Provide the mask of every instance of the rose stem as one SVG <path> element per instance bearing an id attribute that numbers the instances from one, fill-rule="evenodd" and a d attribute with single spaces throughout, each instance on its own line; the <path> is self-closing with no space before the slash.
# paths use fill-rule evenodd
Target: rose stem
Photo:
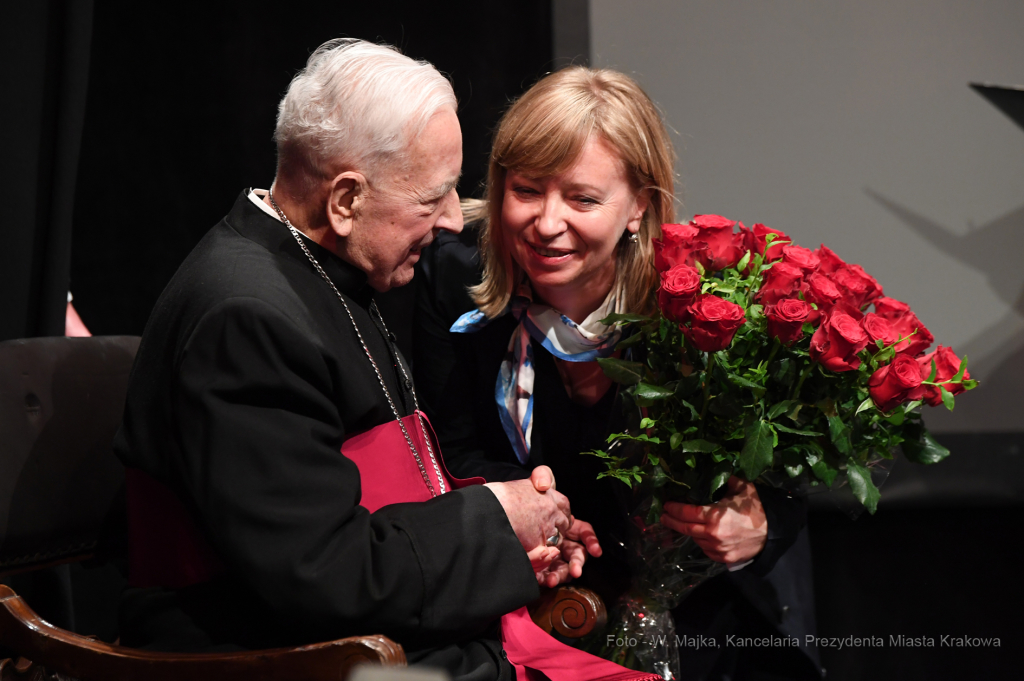
<path id="1" fill-rule="evenodd" d="M 704 434 L 705 418 L 710 397 L 710 386 L 715 359 L 715 353 L 708 351 L 708 357 L 705 368 L 705 373 L 703 389 L 703 399 L 700 416 L 701 423 L 700 428 L 701 438 Z"/>
<path id="2" fill-rule="evenodd" d="M 790 399 L 798 399 L 799 397 L 800 391 L 804 382 L 815 365 L 813 363 L 809 363 L 808 365 L 802 373 L 800 377 L 793 393 Z"/>

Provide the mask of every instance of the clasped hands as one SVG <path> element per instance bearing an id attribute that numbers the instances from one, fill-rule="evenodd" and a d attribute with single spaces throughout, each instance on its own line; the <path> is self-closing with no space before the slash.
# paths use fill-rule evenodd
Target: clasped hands
<path id="1" fill-rule="evenodd" d="M 756 557 L 764 548 L 767 538 L 767 519 L 755 486 L 751 483 L 736 477 L 731 477 L 727 483 L 727 494 L 717 503 L 701 506 L 670 502 L 665 503 L 661 523 L 672 530 L 691 536 L 709 558 L 717 562 L 732 564 L 744 563 Z"/>
<path id="2" fill-rule="evenodd" d="M 533 567 L 539 584 L 550 588 L 582 575 L 582 567 L 588 555 L 599 557 L 602 551 L 593 528 L 589 523 L 573 518 L 568 499 L 556 490 L 554 475 L 546 465 L 534 469 L 529 479 L 500 483 L 489 483 L 485 485 L 494 493 L 504 510 Z M 560 537 L 554 546 L 548 545 L 548 540 L 556 534 Z"/>

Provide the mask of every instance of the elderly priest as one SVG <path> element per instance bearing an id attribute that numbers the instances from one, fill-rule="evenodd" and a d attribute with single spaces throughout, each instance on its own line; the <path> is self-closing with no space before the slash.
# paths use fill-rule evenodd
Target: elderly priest
<path id="1" fill-rule="evenodd" d="M 459 231 L 463 224 L 455 188 L 461 169 L 461 135 L 452 86 L 432 67 L 384 46 L 342 39 L 320 46 L 292 82 L 280 105 L 276 131 L 278 169 L 271 191 L 243 190 L 226 217 L 208 232 L 172 278 L 152 311 L 133 370 L 116 451 L 129 470 L 130 584 L 120 611 L 123 644 L 162 650 L 207 651 L 276 647 L 381 632 L 403 644 L 410 662 L 443 667 L 457 678 L 485 681 L 513 675 L 496 633 L 497 618 L 535 599 L 547 565 L 569 557 L 556 544 L 574 532 L 567 502 L 541 476 L 505 484 L 467 485 L 449 478 L 419 410 L 410 371 L 373 302 L 373 293 L 409 283 L 420 252 L 440 230 Z"/>

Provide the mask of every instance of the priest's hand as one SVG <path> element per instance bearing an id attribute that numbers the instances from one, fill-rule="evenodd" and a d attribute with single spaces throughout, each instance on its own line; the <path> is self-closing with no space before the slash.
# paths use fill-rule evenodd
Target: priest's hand
<path id="1" fill-rule="evenodd" d="M 592 526 L 584 521 L 574 519 L 560 547 L 561 551 L 559 556 L 546 568 L 536 572 L 538 584 L 551 588 L 582 575 L 582 569 L 588 555 L 598 557 L 603 553 Z"/>
<path id="2" fill-rule="evenodd" d="M 715 504 L 700 506 L 670 502 L 665 503 L 661 523 L 673 530 L 693 537 L 708 557 L 717 562 L 732 564 L 744 563 L 756 557 L 764 548 L 767 538 L 767 521 L 763 507 L 754 484 L 732 476 L 727 483 L 728 494 Z"/>
<path id="3" fill-rule="evenodd" d="M 486 484 L 501 504 L 517 537 L 526 551 L 536 572 L 545 569 L 561 556 L 560 544 L 573 523 L 568 500 L 551 486 L 540 492 L 531 479 Z"/>

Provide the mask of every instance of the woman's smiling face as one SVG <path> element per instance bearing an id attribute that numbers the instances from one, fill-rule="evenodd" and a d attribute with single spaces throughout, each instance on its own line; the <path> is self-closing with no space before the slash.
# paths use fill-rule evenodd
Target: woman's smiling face
<path id="1" fill-rule="evenodd" d="M 600 137 L 594 136 L 588 140 L 574 166 L 556 176 L 533 178 L 510 169 L 506 174 L 502 207 L 502 230 L 506 248 L 528 277 L 537 295 L 576 321 L 572 308 L 587 307 L 596 299 L 590 310 L 585 310 L 584 316 L 597 307 L 610 290 L 615 278 L 616 248 L 625 230 L 637 233 L 647 202 L 645 192 L 639 193 L 630 185 L 622 162 L 615 150 Z"/>

